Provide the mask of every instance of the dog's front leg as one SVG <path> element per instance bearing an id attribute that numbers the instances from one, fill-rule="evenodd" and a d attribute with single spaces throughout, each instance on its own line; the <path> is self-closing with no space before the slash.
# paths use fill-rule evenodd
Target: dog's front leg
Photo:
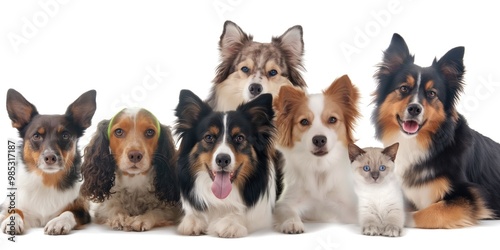
<path id="1" fill-rule="evenodd" d="M 223 217 L 215 221 L 209 226 L 209 230 L 210 234 L 213 234 L 223 238 L 236 238 L 243 237 L 248 235 L 248 230 L 245 224 L 245 218 L 242 211 L 242 214 L 230 214 Z"/>

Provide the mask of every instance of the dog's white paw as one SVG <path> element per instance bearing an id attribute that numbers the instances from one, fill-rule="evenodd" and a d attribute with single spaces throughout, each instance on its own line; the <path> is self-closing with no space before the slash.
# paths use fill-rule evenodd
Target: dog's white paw
<path id="1" fill-rule="evenodd" d="M 3 233 L 13 235 L 19 235 L 23 233 L 24 233 L 24 222 L 22 218 L 19 214 L 12 214 L 5 216 L 0 226 L 3 232 Z"/>
<path id="2" fill-rule="evenodd" d="M 67 234 L 77 225 L 76 221 L 72 212 L 66 211 L 57 217 L 49 221 L 46 225 L 44 229 L 45 234 L 52 235 L 63 235 Z"/>
<path id="3" fill-rule="evenodd" d="M 290 234 L 299 234 L 304 233 L 305 229 L 303 222 L 299 219 L 293 218 L 295 219 L 289 219 L 285 221 L 279 226 L 278 230 L 283 233 Z"/>
<path id="4" fill-rule="evenodd" d="M 217 223 L 214 226 L 214 230 L 216 235 L 223 238 L 236 238 L 243 237 L 247 235 L 248 235 L 248 231 L 246 227 L 240 224 L 236 221 L 228 218 L 215 222 Z"/>
<path id="5" fill-rule="evenodd" d="M 177 229 L 180 234 L 185 235 L 191 235 L 195 236 L 203 234 L 206 234 L 207 224 L 205 221 L 198 218 L 193 215 L 186 215 L 182 220 Z"/>
<path id="6" fill-rule="evenodd" d="M 147 231 L 153 228 L 155 224 L 155 219 L 147 216 L 139 215 L 140 216 L 129 217 L 127 218 L 125 230 L 130 231 L 136 231 L 138 232 Z"/>

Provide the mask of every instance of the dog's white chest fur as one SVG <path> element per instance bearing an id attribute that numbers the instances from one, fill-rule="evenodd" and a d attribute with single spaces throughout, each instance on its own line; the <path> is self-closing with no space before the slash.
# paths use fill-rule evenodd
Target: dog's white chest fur
<path id="1" fill-rule="evenodd" d="M 427 157 L 428 152 L 420 147 L 415 137 L 412 137 L 399 133 L 398 136 L 391 140 L 385 141 L 383 145 L 390 145 L 395 142 L 399 142 L 398 152 L 395 161 L 395 172 L 402 186 L 405 195 L 418 209 L 424 208 L 433 203 L 434 201 L 429 200 L 428 197 L 433 197 L 429 194 L 433 191 L 428 189 L 428 187 L 411 187 L 405 184 L 405 176 L 410 169 L 416 164 L 417 164 Z M 414 176 L 418 178 L 424 178 L 427 176 L 431 176 L 435 173 L 428 171 L 423 171 L 418 174 L 422 176 Z"/>
<path id="2" fill-rule="evenodd" d="M 18 166 L 17 181 L 16 200 L 15 207 L 23 212 L 25 225 L 29 227 L 38 227 L 45 226 L 47 222 L 57 216 L 70 204 L 78 197 L 80 183 L 75 183 L 74 186 L 63 191 L 57 189 L 53 187 L 45 186 L 42 181 L 42 177 L 34 173 L 28 172 L 26 171 L 26 167 L 19 161 Z M 3 208 L 7 207 L 10 200 L 6 200 Z"/>
<path id="3" fill-rule="evenodd" d="M 355 223 L 357 214 L 356 211 L 357 198 L 354 192 L 352 176 L 347 151 L 339 142 L 337 149 L 322 157 L 318 157 L 299 153 L 289 149 L 281 149 L 286 158 L 287 164 L 284 170 L 285 182 L 285 189 L 282 197 L 279 202 L 294 207 L 303 215 L 303 219 L 315 221 L 339 221 L 349 223 Z"/>

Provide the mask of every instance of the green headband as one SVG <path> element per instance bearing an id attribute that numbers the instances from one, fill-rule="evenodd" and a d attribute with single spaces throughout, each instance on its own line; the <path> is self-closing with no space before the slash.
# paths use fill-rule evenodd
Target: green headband
<path id="1" fill-rule="evenodd" d="M 124 111 L 126 109 L 123 109 L 120 111 L 112 117 L 108 125 L 107 131 L 107 135 L 108 139 L 110 138 L 111 134 L 111 128 L 113 124 L 113 122 L 116 116 Z M 141 109 L 147 112 L 148 114 L 152 116 L 155 121 L 157 130 L 158 131 L 157 136 L 158 138 L 160 135 L 161 127 L 159 120 L 149 111 L 145 109 Z"/>

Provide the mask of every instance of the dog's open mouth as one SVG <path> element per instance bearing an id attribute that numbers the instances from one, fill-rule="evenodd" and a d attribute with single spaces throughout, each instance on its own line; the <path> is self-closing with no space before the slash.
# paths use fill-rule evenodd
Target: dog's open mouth
<path id="1" fill-rule="evenodd" d="M 229 195 L 232 190 L 232 183 L 235 179 L 239 172 L 241 168 L 241 164 L 236 170 L 231 172 L 225 171 L 213 171 L 206 165 L 207 170 L 213 182 L 212 185 L 211 189 L 214 195 L 219 199 L 224 199 Z"/>
<path id="2" fill-rule="evenodd" d="M 403 121 L 399 116 L 400 115 L 397 115 L 397 119 L 401 129 L 403 132 L 409 135 L 413 135 L 417 133 L 425 123 L 420 124 L 416 121 L 411 119 Z"/>

